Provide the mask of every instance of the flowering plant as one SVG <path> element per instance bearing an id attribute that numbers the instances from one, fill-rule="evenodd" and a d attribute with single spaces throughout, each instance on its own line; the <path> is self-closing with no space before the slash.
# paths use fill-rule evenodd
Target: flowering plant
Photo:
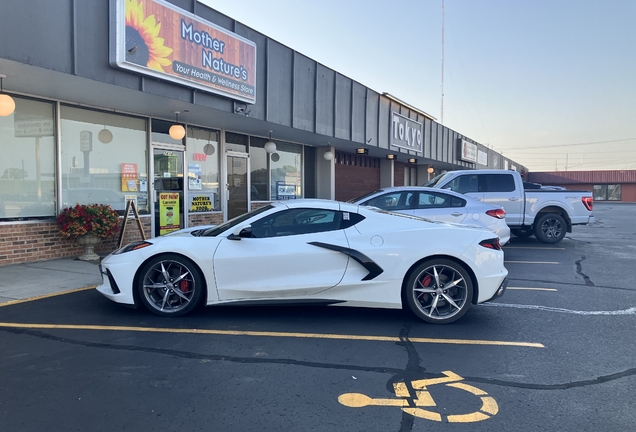
<path id="1" fill-rule="evenodd" d="M 119 231 L 119 216 L 117 212 L 108 205 L 100 204 L 95 204 L 83 205 L 77 204 L 73 207 L 64 208 L 58 217 L 57 222 L 60 228 L 62 237 L 76 238 L 87 234 L 91 234 L 97 237 L 104 238 L 112 237 Z"/>

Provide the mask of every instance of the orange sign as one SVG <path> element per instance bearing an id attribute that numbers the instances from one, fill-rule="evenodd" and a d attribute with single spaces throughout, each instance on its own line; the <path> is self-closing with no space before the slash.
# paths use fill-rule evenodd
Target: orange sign
<path id="1" fill-rule="evenodd" d="M 111 30 L 111 66 L 131 70 L 219 94 L 250 103 L 256 103 L 256 43 L 228 31 L 212 23 L 162 0 L 114 0 L 112 10 L 114 26 Z"/>
<path id="2" fill-rule="evenodd" d="M 122 181 L 122 191 L 138 191 L 137 182 L 138 178 L 137 169 L 137 164 L 131 163 L 122 163 L 121 169 Z"/>

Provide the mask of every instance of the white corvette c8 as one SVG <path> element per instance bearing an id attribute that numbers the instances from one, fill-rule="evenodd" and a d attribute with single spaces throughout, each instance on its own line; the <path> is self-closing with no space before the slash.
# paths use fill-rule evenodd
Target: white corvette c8
<path id="1" fill-rule="evenodd" d="M 300 199 L 275 202 L 213 227 L 182 230 L 157 238 L 128 244 L 104 258 L 100 266 L 104 282 L 97 287 L 98 291 L 115 302 L 136 306 L 141 304 L 159 316 L 178 316 L 188 313 L 200 304 L 212 305 L 262 302 L 268 304 L 317 304 L 383 308 L 407 308 L 424 321 L 441 324 L 452 322 L 464 315 L 471 305 L 501 297 L 507 286 L 507 274 L 498 237 L 486 229 L 447 224 L 336 201 Z"/>

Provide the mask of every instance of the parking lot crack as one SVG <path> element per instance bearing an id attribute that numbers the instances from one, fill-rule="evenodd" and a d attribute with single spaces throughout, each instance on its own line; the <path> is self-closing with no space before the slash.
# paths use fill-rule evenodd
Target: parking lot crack
<path id="1" fill-rule="evenodd" d="M 586 258 L 586 256 L 582 256 L 581 259 L 575 262 L 577 270 L 577 273 L 582 276 L 585 281 L 586 286 L 595 286 L 595 285 L 586 274 L 583 273 L 582 268 L 582 264 L 581 264 Z"/>

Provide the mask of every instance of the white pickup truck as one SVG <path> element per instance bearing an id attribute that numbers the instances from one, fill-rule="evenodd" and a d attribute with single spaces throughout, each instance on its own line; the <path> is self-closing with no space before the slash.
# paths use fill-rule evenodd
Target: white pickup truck
<path id="1" fill-rule="evenodd" d="M 592 193 L 587 191 L 556 190 L 540 189 L 524 190 L 522 177 L 518 172 L 502 170 L 459 170 L 444 173 L 427 182 L 424 186 L 450 190 L 464 194 L 489 204 L 502 207 L 506 213 L 505 221 L 513 234 L 519 237 L 529 237 L 534 234 L 538 240 L 544 243 L 556 243 L 562 240 L 568 232 L 572 232 L 572 226 L 586 224 L 594 222 Z"/>

